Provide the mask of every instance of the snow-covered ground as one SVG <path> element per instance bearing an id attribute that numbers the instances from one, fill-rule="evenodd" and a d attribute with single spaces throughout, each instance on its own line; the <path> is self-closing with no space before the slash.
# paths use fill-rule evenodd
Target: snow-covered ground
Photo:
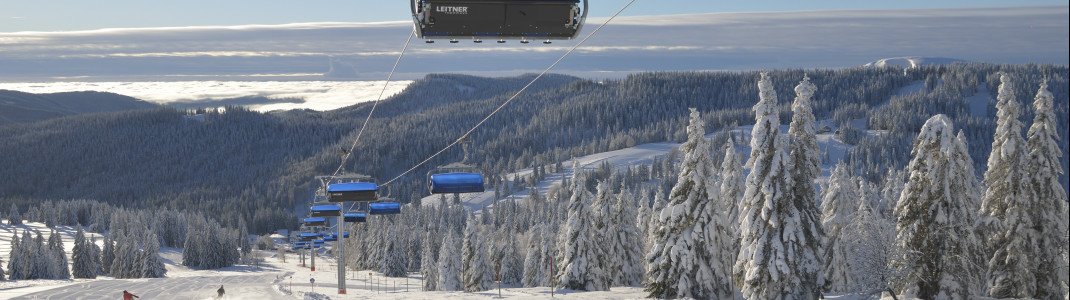
<path id="1" fill-rule="evenodd" d="M 385 81 L 150 81 L 148 82 L 54 82 L 44 83 L 36 82 L 8 83 L 0 82 L 0 90 L 6 89 L 32 93 L 50 93 L 80 91 L 96 91 L 117 93 L 160 104 L 167 104 L 175 102 L 191 102 L 255 96 L 276 99 L 292 98 L 303 99 L 304 103 L 277 103 L 250 105 L 250 108 L 261 111 L 299 109 L 329 110 L 377 99 Z M 412 81 L 391 81 L 384 96 L 385 97 L 398 93 L 408 86 Z"/>
<path id="2" fill-rule="evenodd" d="M 346 276 L 347 294 L 338 294 L 337 267 L 333 258 L 325 257 L 316 257 L 317 269 L 314 273 L 308 266 L 310 262 L 306 256 L 305 268 L 301 266 L 301 262 L 297 254 L 289 253 L 285 263 L 275 257 L 267 258 L 266 263 L 292 274 L 285 277 L 276 284 L 276 289 L 283 293 L 291 293 L 292 297 L 300 299 L 436 299 L 489 299 L 500 298 L 498 289 L 472 293 L 457 291 L 447 292 L 422 290 L 423 281 L 419 273 L 410 273 L 407 278 L 397 278 L 383 277 L 380 272 L 365 270 L 360 271 L 348 270 Z M 645 298 L 646 293 L 639 287 L 615 287 L 611 291 L 593 292 L 584 292 L 559 289 L 553 289 L 554 297 L 564 299 L 636 299 Z M 551 289 L 547 287 L 528 288 L 514 287 L 501 287 L 501 297 L 511 299 L 548 299 L 551 295 Z M 315 287 L 309 280 L 315 278 Z"/>

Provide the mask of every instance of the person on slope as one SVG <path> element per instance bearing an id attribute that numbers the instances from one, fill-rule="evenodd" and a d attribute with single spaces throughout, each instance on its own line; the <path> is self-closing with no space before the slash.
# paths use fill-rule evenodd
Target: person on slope
<path id="1" fill-rule="evenodd" d="M 217 298 L 222 298 L 224 296 L 225 292 L 223 285 L 221 285 L 219 289 L 217 291 Z"/>
<path id="2" fill-rule="evenodd" d="M 140 297 L 127 291 L 128 290 L 123 290 L 123 300 L 132 300 L 135 298 L 140 298 Z"/>

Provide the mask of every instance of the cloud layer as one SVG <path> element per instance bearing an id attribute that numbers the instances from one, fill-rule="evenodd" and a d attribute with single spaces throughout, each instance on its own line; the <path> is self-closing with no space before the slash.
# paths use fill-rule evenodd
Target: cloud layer
<path id="1" fill-rule="evenodd" d="M 576 74 L 608 74 L 655 70 L 728 70 L 797 67 L 852 67 L 884 57 L 909 56 L 934 56 L 995 63 L 1068 63 L 1068 6 L 1028 8 L 797 12 L 779 13 L 744 13 L 622 17 L 614 21 L 566 61 L 557 71 Z M 310 23 L 275 25 L 106 29 L 86 31 L 0 33 L 0 81 L 106 80 L 214 80 L 249 79 L 309 80 L 316 77 L 306 75 L 326 72 L 332 58 L 355 66 L 359 80 L 382 80 L 412 27 L 409 22 L 383 22 L 379 23 Z M 431 72 L 455 72 L 502 75 L 536 71 L 544 67 L 577 41 L 559 41 L 549 46 L 534 42 L 530 45 L 462 42 L 426 44 L 416 41 L 399 67 L 402 78 L 415 78 Z M 589 31 L 603 20 L 592 18 L 584 30 Z M 253 75 L 279 74 L 273 78 Z"/>

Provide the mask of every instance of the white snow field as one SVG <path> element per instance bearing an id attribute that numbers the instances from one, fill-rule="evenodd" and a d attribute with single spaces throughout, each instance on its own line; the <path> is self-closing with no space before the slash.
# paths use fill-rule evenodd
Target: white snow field
<path id="1" fill-rule="evenodd" d="M 276 284 L 276 289 L 299 299 L 448 299 L 495 299 L 500 297 L 497 289 L 479 292 L 446 291 L 422 291 L 422 279 L 420 273 L 410 273 L 407 278 L 397 278 L 383 277 L 380 272 L 366 270 L 360 271 L 347 271 L 347 294 L 338 294 L 337 283 L 337 266 L 334 259 L 329 257 L 316 257 L 317 269 L 314 273 L 307 267 L 311 261 L 306 257 L 306 267 L 302 267 L 300 259 L 296 254 L 290 253 L 285 264 L 274 257 L 265 260 L 270 264 L 288 272 L 292 272 L 292 276 L 287 275 Z M 611 291 L 593 292 L 574 291 L 562 289 L 553 289 L 554 298 L 567 299 L 636 299 L 645 298 L 646 294 L 641 287 L 614 287 Z M 550 299 L 551 289 L 547 287 L 525 288 L 503 286 L 501 290 L 501 298 L 516 299 Z M 315 279 L 315 286 L 310 283 L 310 279 Z"/>

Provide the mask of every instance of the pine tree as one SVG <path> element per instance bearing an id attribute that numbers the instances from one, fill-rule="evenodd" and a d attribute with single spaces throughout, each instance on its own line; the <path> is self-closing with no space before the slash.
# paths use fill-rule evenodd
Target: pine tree
<path id="1" fill-rule="evenodd" d="M 612 284 L 616 286 L 636 286 L 640 284 L 643 276 L 643 250 L 639 232 L 634 223 L 632 216 L 636 215 L 631 194 L 623 189 L 618 195 L 613 207 L 610 211 L 609 222 L 606 238 L 603 242 L 610 249 L 605 259 L 609 268 Z"/>
<path id="2" fill-rule="evenodd" d="M 969 161 L 969 156 L 962 157 L 961 149 L 965 148 L 964 141 L 954 136 L 952 125 L 945 115 L 936 115 L 928 120 L 922 128 L 912 150 L 913 158 L 907 168 L 909 177 L 896 208 L 896 252 L 890 264 L 897 276 L 891 280 L 891 286 L 901 295 L 926 299 L 967 299 L 971 297 L 973 287 L 978 286 L 982 275 L 980 254 L 980 244 L 973 229 L 976 213 L 971 206 L 977 201 L 969 198 L 977 195 L 976 179 L 974 174 L 963 171 L 971 167 L 959 165 Z"/>
<path id="3" fill-rule="evenodd" d="M 5 281 L 7 280 L 5 276 L 5 271 L 1 266 L 0 269 L 0 281 Z M 4 264 L 3 263 L 3 259 L 1 257 L 0 259 L 0 265 Z"/>
<path id="4" fill-rule="evenodd" d="M 436 285 L 439 291 L 457 291 L 462 289 L 460 276 L 462 262 L 461 257 L 460 241 L 457 240 L 455 230 L 448 229 L 440 249 L 438 260 L 438 281 Z"/>
<path id="5" fill-rule="evenodd" d="M 589 199 L 593 197 L 583 185 L 586 180 L 577 162 L 574 160 L 573 175 L 571 182 L 572 195 L 568 203 L 567 220 L 558 240 L 558 246 L 560 255 L 558 281 L 558 285 L 567 289 L 592 291 L 603 290 L 608 290 L 609 286 L 602 278 L 604 272 L 597 263 L 598 248 L 595 231 L 591 201 Z"/>
<path id="6" fill-rule="evenodd" d="M 49 279 L 69 279 L 71 277 L 67 259 L 61 237 L 59 233 L 55 231 L 52 231 L 48 240 L 47 249 L 48 247 L 49 275 Z"/>
<path id="7" fill-rule="evenodd" d="M 422 244 L 421 255 L 422 256 L 420 268 L 424 281 L 423 289 L 426 291 L 432 291 L 437 290 L 438 277 L 437 256 L 437 251 L 438 246 L 435 240 L 435 236 L 432 231 L 429 230 L 424 236 L 424 240 Z"/>
<path id="8" fill-rule="evenodd" d="M 491 278 L 486 278 L 487 268 L 487 264 L 485 260 L 484 242 L 482 240 L 481 222 L 473 216 L 469 216 L 462 243 L 461 270 L 464 291 L 469 292 L 475 292 L 489 289 Z"/>
<path id="9" fill-rule="evenodd" d="M 1019 119 L 1020 114 L 1019 102 L 1014 98 L 1015 89 L 1009 74 L 1003 73 L 1001 77 L 1001 82 L 997 99 L 997 124 L 984 181 L 986 188 L 981 207 L 982 236 L 987 236 L 986 243 L 991 255 L 988 261 L 988 292 L 990 296 L 998 298 L 1023 298 L 1032 297 L 1036 292 L 1036 280 L 1034 271 L 1037 267 L 1035 260 L 1040 254 L 1033 218 L 1030 214 L 1036 199 L 1025 180 L 1025 141 L 1022 135 L 1023 125 Z"/>
<path id="10" fill-rule="evenodd" d="M 10 207 L 9 213 L 8 216 L 8 224 L 12 226 L 22 224 L 22 217 L 16 204 L 12 203 Z"/>
<path id="11" fill-rule="evenodd" d="M 142 252 L 143 254 L 143 259 L 141 263 L 140 278 L 163 278 L 166 274 L 167 271 L 159 255 L 160 247 L 158 238 L 156 234 L 150 232 L 145 238 L 143 243 L 145 246 Z"/>
<path id="12" fill-rule="evenodd" d="M 874 205 L 880 197 L 875 193 L 871 184 L 860 179 L 858 207 L 849 223 L 843 228 L 840 237 L 840 244 L 844 245 L 846 249 L 849 283 L 845 291 L 862 293 L 885 289 L 888 276 L 890 275 L 887 266 L 890 249 L 894 235 L 892 224 L 882 217 Z"/>
<path id="13" fill-rule="evenodd" d="M 857 187 L 857 180 L 852 177 L 844 163 L 840 162 L 834 169 L 831 175 L 821 203 L 822 211 L 822 226 L 827 234 L 825 245 L 824 275 L 825 283 L 824 291 L 840 294 L 847 292 L 853 286 L 851 268 L 848 264 L 847 256 L 849 251 L 842 240 L 843 229 L 854 217 L 855 210 L 859 207 L 857 202 L 860 197 Z"/>
<path id="14" fill-rule="evenodd" d="M 783 141 L 779 135 L 779 115 L 776 92 L 764 73 L 759 81 L 760 101 L 754 107 L 756 115 L 751 142 L 752 151 L 747 164 L 751 169 L 746 180 L 746 187 L 740 209 L 740 219 L 741 248 L 734 267 L 734 278 L 741 286 L 743 297 L 747 299 L 769 299 L 780 298 L 815 299 L 821 296 L 821 265 L 818 252 L 823 235 L 820 230 L 814 203 L 794 203 L 791 196 L 792 178 L 789 170 L 792 165 Z"/>
<path id="15" fill-rule="evenodd" d="M 102 259 L 101 255 L 102 251 L 100 247 L 95 243 L 95 238 L 90 238 L 88 242 L 88 246 L 92 264 L 90 269 L 93 273 L 93 278 L 99 275 L 103 274 L 102 267 Z"/>
<path id="16" fill-rule="evenodd" d="M 128 251 L 129 245 L 127 238 L 122 232 L 119 231 L 113 242 L 115 243 L 114 250 L 114 256 L 112 263 L 108 272 L 112 277 L 121 279 L 126 278 L 130 278 L 127 274 L 127 272 L 130 268 L 130 260 L 133 260 L 127 256 L 131 252 Z"/>
<path id="17" fill-rule="evenodd" d="M 1026 174 L 1026 181 L 1036 200 L 1030 213 L 1034 227 L 1037 232 L 1038 251 L 1035 262 L 1036 293 L 1034 297 L 1040 299 L 1056 298 L 1061 294 L 1070 299 L 1070 292 L 1064 289 L 1064 284 L 1058 275 L 1066 265 L 1065 255 L 1061 263 L 1059 256 L 1068 254 L 1068 221 L 1067 194 L 1058 180 L 1063 171 L 1060 160 L 1062 153 L 1060 145 L 1057 121 L 1054 111 L 1053 97 L 1045 81 L 1040 86 L 1034 100 L 1035 113 L 1033 122 L 1028 131 Z"/>
<path id="18" fill-rule="evenodd" d="M 735 292 L 730 275 L 730 249 L 734 239 L 730 238 L 730 228 L 721 215 L 719 189 L 713 180 L 713 168 L 709 143 L 704 137 L 705 133 L 703 122 L 697 110 L 692 108 L 687 130 L 688 140 L 679 147 L 684 156 L 676 183 L 670 193 L 668 205 L 658 213 L 660 228 L 656 230 L 653 250 L 646 256 L 648 281 L 646 289 L 650 297 L 665 298 L 688 297 L 702 299 L 730 299 Z"/>

